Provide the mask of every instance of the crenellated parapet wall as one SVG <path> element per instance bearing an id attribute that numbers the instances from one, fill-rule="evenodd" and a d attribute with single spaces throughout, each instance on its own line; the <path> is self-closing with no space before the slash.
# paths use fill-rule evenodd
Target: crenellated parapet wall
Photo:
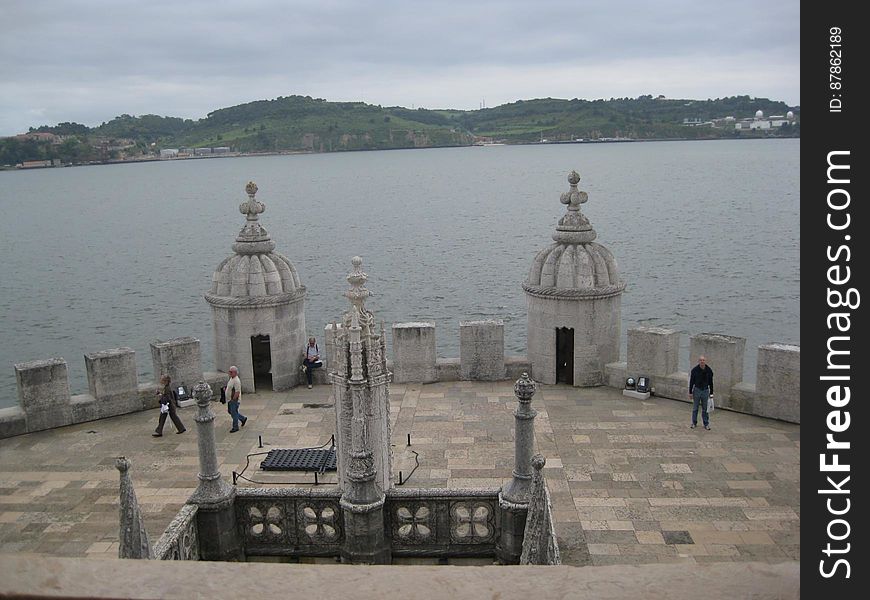
<path id="1" fill-rule="evenodd" d="M 690 337 L 689 363 L 695 364 L 699 355 L 704 355 L 714 374 L 714 395 L 717 407 L 800 424 L 800 346 L 780 343 L 765 344 L 758 347 L 755 384 L 745 382 L 743 368 L 746 338 L 710 333 L 701 333 Z M 649 376 L 656 396 L 688 402 L 688 373 L 677 370 L 681 333 L 667 328 L 640 326 L 628 330 L 627 360 L 606 365 L 606 385 L 622 389 L 627 377 Z"/>
<path id="2" fill-rule="evenodd" d="M 392 328 L 392 345 L 393 359 L 390 365 L 396 383 L 426 383 L 450 381 L 492 381 L 516 379 L 529 370 L 529 359 L 524 356 L 505 356 L 504 345 L 504 321 L 495 319 L 479 321 L 460 321 L 460 358 L 436 358 L 436 325 L 432 322 L 393 323 Z"/>
<path id="3" fill-rule="evenodd" d="M 223 385 L 228 376 L 222 373 L 202 373 L 199 339 L 184 337 L 150 344 L 154 371 L 154 382 L 139 383 L 135 352 L 125 347 L 84 354 L 84 363 L 88 384 L 88 393 L 72 395 L 70 391 L 68 363 L 63 357 L 19 363 L 14 365 L 18 392 L 18 406 L 0 409 L 0 439 L 13 436 L 151 409 L 157 408 L 158 379 L 163 373 L 171 376 L 174 387 L 184 384 L 191 387 L 201 378 L 213 385 Z"/>

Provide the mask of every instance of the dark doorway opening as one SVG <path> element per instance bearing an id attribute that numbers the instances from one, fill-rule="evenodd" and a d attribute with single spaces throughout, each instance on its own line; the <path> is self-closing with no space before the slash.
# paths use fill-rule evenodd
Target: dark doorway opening
<path id="1" fill-rule="evenodd" d="M 272 389 L 270 336 L 266 335 L 251 336 L 252 357 L 255 389 Z"/>
<path id="2" fill-rule="evenodd" d="M 574 349 L 574 328 L 556 328 L 556 382 L 573 385 Z"/>

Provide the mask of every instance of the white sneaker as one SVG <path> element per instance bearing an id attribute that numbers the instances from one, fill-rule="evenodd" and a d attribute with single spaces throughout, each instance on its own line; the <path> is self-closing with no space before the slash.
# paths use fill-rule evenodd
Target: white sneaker
<path id="1" fill-rule="evenodd" d="M 307 389 L 312 389 L 312 385 L 309 384 L 307 387 L 309 388 Z"/>
<path id="2" fill-rule="evenodd" d="M 300 366 L 300 369 L 304 374 L 307 370 L 306 364 L 305 366 L 304 364 Z"/>

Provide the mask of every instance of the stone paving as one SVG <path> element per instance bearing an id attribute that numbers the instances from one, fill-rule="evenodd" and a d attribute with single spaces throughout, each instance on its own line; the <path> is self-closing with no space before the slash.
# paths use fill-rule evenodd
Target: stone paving
<path id="1" fill-rule="evenodd" d="M 689 429 L 690 405 L 656 397 L 644 402 L 627 398 L 611 388 L 577 388 L 543 385 L 533 399 L 537 450 L 547 457 L 546 473 L 564 563 L 577 565 L 675 562 L 780 561 L 799 560 L 799 465 L 800 427 L 792 424 L 720 410 L 712 415 L 712 430 Z M 118 476 L 114 457 L 126 455 L 152 545 L 197 485 L 198 463 L 193 406 L 179 411 L 189 431 L 177 436 L 168 424 L 161 439 L 150 436 L 158 417 L 157 410 L 133 414 L 0 440 L 0 553 L 29 553 L 51 556 L 116 557 L 118 549 Z M 393 471 L 407 477 L 418 453 L 419 466 L 407 483 L 408 487 L 499 486 L 509 478 L 513 464 L 513 381 L 391 385 L 391 406 L 394 452 Z M 223 405 L 215 403 L 219 459 L 224 476 L 245 468 L 248 454 L 275 448 L 311 447 L 327 443 L 336 426 L 329 385 L 278 393 L 245 394 L 241 409 L 250 419 L 241 432 L 229 434 L 230 422 Z M 288 481 L 313 482 L 312 475 L 261 472 L 254 456 L 244 475 L 272 486 Z"/>

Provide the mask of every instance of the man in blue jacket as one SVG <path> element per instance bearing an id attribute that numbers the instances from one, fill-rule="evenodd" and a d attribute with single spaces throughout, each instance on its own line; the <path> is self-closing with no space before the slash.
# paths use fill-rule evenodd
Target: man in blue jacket
<path id="1" fill-rule="evenodd" d="M 698 363 L 691 371 L 689 381 L 689 396 L 693 404 L 691 429 L 697 427 L 697 420 L 699 404 L 701 408 L 703 423 L 705 430 L 710 430 L 709 421 L 709 416 L 707 408 L 708 404 L 708 400 L 713 394 L 713 372 L 711 368 L 707 366 L 705 356 L 699 356 Z"/>

